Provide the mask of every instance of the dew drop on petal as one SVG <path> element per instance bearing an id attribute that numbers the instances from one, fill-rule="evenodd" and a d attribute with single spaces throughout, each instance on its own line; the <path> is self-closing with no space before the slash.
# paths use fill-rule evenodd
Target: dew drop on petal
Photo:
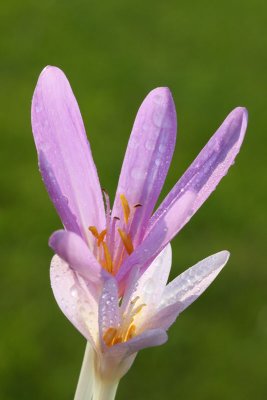
<path id="1" fill-rule="evenodd" d="M 145 143 L 145 148 L 150 151 L 151 150 L 154 148 L 154 142 L 150 140 L 147 140 Z"/>
<path id="2" fill-rule="evenodd" d="M 78 290 L 76 286 L 77 285 L 73 285 L 70 289 L 71 296 L 75 298 L 78 298 Z"/>
<path id="3" fill-rule="evenodd" d="M 162 155 L 166 150 L 166 145 L 164 144 L 160 144 L 159 147 L 159 151 Z"/>
<path id="4" fill-rule="evenodd" d="M 146 177 L 146 175 L 142 169 L 135 167 L 131 170 L 131 177 L 136 180 L 144 180 Z"/>

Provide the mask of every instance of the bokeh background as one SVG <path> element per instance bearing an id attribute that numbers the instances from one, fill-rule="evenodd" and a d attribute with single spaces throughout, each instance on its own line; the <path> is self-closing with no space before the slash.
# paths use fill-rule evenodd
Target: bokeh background
<path id="1" fill-rule="evenodd" d="M 173 242 L 173 276 L 208 255 L 225 248 L 231 251 L 232 257 L 220 277 L 199 300 L 181 315 L 169 333 L 169 342 L 162 347 L 144 350 L 139 354 L 133 367 L 121 382 L 117 399 L 196 399 L 200 400 L 251 399 L 263 400 L 267 398 L 267 320 L 266 211 L 267 191 L 266 187 L 267 23 L 267 3 L 262 0 L 187 1 L 167 0 L 106 1 L 102 2 L 84 0 L 68 1 L 9 0 L 0 3 L 0 225 L 1 258 L 0 299 L 1 304 L 0 355 L 0 398 L 4 400 L 21 400 L 72 399 L 77 382 L 85 345 L 85 341 L 58 309 L 51 292 L 48 272 L 52 253 L 47 244 L 48 236 L 61 225 L 40 179 L 30 125 L 30 108 L 31 98 L 38 75 L 46 64 L 61 66 L 69 78 L 80 105 L 102 184 L 113 198 L 127 141 L 137 109 L 148 91 L 158 86 L 169 86 L 175 99 L 179 121 L 179 133 L 176 150 L 163 193 L 166 194 L 232 108 L 240 104 L 249 109 L 249 129 L 244 145 L 235 165 L 216 191 Z"/>

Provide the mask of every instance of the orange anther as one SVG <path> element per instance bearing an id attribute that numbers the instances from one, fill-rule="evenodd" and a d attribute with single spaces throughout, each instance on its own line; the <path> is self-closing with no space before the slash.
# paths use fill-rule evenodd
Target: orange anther
<path id="1" fill-rule="evenodd" d="M 108 328 L 106 332 L 105 332 L 103 336 L 103 340 L 108 347 L 112 346 L 113 342 L 117 333 L 117 329 L 112 327 Z"/>
<path id="2" fill-rule="evenodd" d="M 94 236 L 97 238 L 99 237 L 99 234 L 97 228 L 94 226 L 89 226 L 88 230 L 89 228 L 89 230 L 93 235 Z"/>
<path id="3" fill-rule="evenodd" d="M 129 204 L 124 194 L 121 194 L 120 197 L 121 202 L 124 216 L 125 223 L 127 224 L 130 216 L 130 209 Z"/>
<path id="4" fill-rule="evenodd" d="M 125 341 L 127 341 L 131 339 L 135 336 L 136 328 L 136 327 L 133 323 L 128 329 L 125 337 Z"/>
<path id="5" fill-rule="evenodd" d="M 112 259 L 110 253 L 110 252 L 106 243 L 107 242 L 102 242 L 103 247 L 104 251 L 105 261 L 105 268 L 106 268 L 108 272 L 112 273 L 113 268 Z"/>
<path id="6" fill-rule="evenodd" d="M 122 240 L 123 243 L 126 250 L 129 255 L 133 252 L 134 249 L 130 235 L 125 232 L 119 228 L 118 227 L 118 231 Z"/>
<path id="7" fill-rule="evenodd" d="M 107 231 L 107 229 L 106 229 L 101 232 L 100 233 L 98 237 L 98 241 L 97 243 L 98 247 L 100 246 L 104 239 L 106 235 Z"/>

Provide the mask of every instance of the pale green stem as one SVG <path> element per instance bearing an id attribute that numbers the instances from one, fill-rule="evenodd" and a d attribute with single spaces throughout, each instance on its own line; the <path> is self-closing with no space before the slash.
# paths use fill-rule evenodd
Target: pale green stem
<path id="1" fill-rule="evenodd" d="M 120 381 L 105 381 L 96 379 L 95 382 L 93 397 L 93 400 L 114 400 L 119 382 Z"/>
<path id="2" fill-rule="evenodd" d="M 114 400 L 116 393 L 119 381 L 118 379 L 105 379 L 96 371 L 95 366 L 95 351 L 89 342 L 87 342 L 86 348 L 82 365 L 75 395 L 74 400 Z"/>
<path id="3" fill-rule="evenodd" d="M 94 351 L 90 343 L 87 342 L 86 348 L 82 365 L 79 377 L 77 388 L 75 394 L 74 400 L 91 400 L 93 395 L 94 383 Z"/>

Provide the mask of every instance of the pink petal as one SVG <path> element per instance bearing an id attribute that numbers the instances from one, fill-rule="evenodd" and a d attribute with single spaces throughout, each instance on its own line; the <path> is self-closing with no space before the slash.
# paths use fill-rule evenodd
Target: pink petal
<path id="1" fill-rule="evenodd" d="M 228 261 L 230 255 L 228 251 L 222 251 L 206 258 L 184 272 L 167 285 L 164 291 L 159 307 L 159 311 L 153 318 L 150 325 L 154 328 L 160 327 L 166 329 L 172 324 L 180 313 L 190 305 L 202 294 L 218 275 Z"/>
<path id="2" fill-rule="evenodd" d="M 54 295 L 57 302 L 62 311 L 70 321 L 94 347 L 98 339 L 98 314 L 97 303 L 85 281 L 70 268 L 67 263 L 55 255 L 52 260 L 51 264 L 50 273 L 51 284 Z"/>
<path id="3" fill-rule="evenodd" d="M 184 191 L 190 190 L 196 193 L 196 197 L 192 209 L 192 215 L 195 213 L 216 187 L 219 182 L 227 173 L 240 149 L 241 145 L 243 141 L 247 126 L 247 109 L 239 107 L 231 112 L 194 161 L 174 187 L 162 203 L 151 219 L 149 224 L 149 228 L 146 234 L 148 235 L 153 228 L 164 216 L 165 211 L 177 201 Z M 171 234 L 169 240 L 172 240 Z"/>
<path id="4" fill-rule="evenodd" d="M 157 88 L 150 92 L 143 102 L 137 114 L 126 152 L 121 172 L 112 215 L 118 217 L 123 221 L 123 216 L 120 198 L 121 193 L 125 195 L 131 207 L 134 207 L 137 203 L 143 206 L 131 210 L 134 214 L 130 231 L 134 246 L 140 241 L 144 233 L 143 227 L 148 223 L 161 190 L 171 161 L 174 149 L 176 137 L 176 115 L 175 108 L 171 93 L 168 88 Z"/>
<path id="5" fill-rule="evenodd" d="M 86 244 L 81 237 L 74 233 L 62 230 L 60 230 L 53 233 L 49 240 L 49 246 L 64 260 L 71 266 L 71 268 L 77 272 L 83 277 L 89 281 L 96 283 L 101 283 L 101 278 L 106 271 L 102 268 L 93 255 Z"/>
<path id="6" fill-rule="evenodd" d="M 32 128 L 39 158 L 43 155 L 40 167 L 46 187 L 65 227 L 77 233 L 77 225 L 82 236 L 90 241 L 92 237 L 88 233 L 88 226 L 95 225 L 100 231 L 105 225 L 105 215 L 101 190 L 95 166 L 91 154 L 79 108 L 67 79 L 60 69 L 53 67 L 45 67 L 40 76 L 34 94 L 32 104 Z"/>

